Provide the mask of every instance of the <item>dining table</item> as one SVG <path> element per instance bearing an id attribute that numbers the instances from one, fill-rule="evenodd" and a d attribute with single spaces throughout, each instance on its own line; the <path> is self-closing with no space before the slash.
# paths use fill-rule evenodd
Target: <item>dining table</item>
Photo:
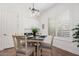
<path id="1" fill-rule="evenodd" d="M 16 36 L 26 36 L 27 38 L 27 43 L 34 43 L 34 45 L 33 45 L 35 48 L 36 56 L 38 56 L 40 54 L 38 53 L 40 44 L 43 43 L 43 42 L 47 36 L 42 35 L 38 35 L 34 37 L 35 36 L 31 36 L 21 35 L 12 35 L 14 40 Z M 18 41 L 19 41 L 19 40 L 18 39 Z"/>
<path id="2" fill-rule="evenodd" d="M 39 47 L 41 43 L 45 40 L 46 36 L 38 36 L 34 37 L 32 36 L 28 36 L 27 38 L 27 42 L 35 43 L 35 49 L 37 57 L 39 54 Z"/>

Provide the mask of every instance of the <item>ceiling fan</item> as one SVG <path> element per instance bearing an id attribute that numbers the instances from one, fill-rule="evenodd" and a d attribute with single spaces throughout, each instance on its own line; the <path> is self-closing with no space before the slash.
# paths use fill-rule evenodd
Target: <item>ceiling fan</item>
<path id="1" fill-rule="evenodd" d="M 33 7 L 31 8 L 30 6 L 29 9 L 30 9 L 32 13 L 37 13 L 35 12 L 39 13 L 39 10 L 34 7 L 34 3 L 33 2 Z"/>

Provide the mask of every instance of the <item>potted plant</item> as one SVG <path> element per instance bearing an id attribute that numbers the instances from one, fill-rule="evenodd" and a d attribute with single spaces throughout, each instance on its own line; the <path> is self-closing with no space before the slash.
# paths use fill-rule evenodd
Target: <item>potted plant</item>
<path id="1" fill-rule="evenodd" d="M 32 32 L 34 37 L 35 37 L 37 32 L 38 32 L 38 28 L 32 28 Z"/>
<path id="2" fill-rule="evenodd" d="M 71 30 L 75 31 L 73 35 L 73 38 L 76 38 L 72 41 L 74 42 L 78 42 L 79 44 L 79 24 L 78 23 L 77 27 L 76 27 Z M 78 43 L 77 47 L 79 47 L 79 45 Z"/>

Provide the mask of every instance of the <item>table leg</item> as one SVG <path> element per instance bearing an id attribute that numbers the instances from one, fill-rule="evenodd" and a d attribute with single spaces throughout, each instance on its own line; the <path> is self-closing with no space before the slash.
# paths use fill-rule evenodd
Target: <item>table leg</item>
<path id="1" fill-rule="evenodd" d="M 39 42 L 37 42 L 37 57 L 39 54 Z"/>
<path id="2" fill-rule="evenodd" d="M 37 56 L 37 46 L 35 46 L 35 53 Z"/>

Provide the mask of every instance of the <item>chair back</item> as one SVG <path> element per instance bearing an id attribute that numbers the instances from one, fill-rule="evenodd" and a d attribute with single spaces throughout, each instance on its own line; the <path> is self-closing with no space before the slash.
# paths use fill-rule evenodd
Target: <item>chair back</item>
<path id="1" fill-rule="evenodd" d="M 50 36 L 52 35 L 48 35 L 48 37 L 44 40 L 43 44 L 44 42 L 44 45 L 51 47 L 52 47 L 53 43 L 54 35 Z"/>
<path id="2" fill-rule="evenodd" d="M 16 49 L 26 48 L 27 46 L 27 40 L 26 36 L 22 35 L 22 36 L 17 35 L 19 36 L 13 35 L 12 38 L 13 36 L 14 45 Z"/>

